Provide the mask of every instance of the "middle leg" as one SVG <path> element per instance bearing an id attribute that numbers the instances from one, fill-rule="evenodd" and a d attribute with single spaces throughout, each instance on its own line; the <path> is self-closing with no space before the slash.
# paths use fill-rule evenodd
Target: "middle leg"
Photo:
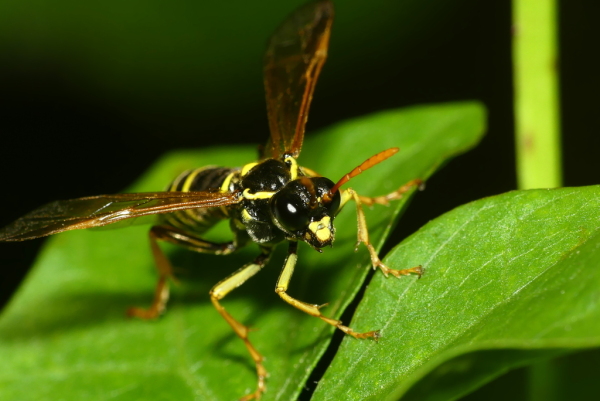
<path id="1" fill-rule="evenodd" d="M 252 262 L 247 264 L 222 281 L 218 283 L 211 289 L 210 294 L 211 301 L 216 309 L 232 328 L 238 337 L 242 339 L 251 356 L 255 363 L 258 380 L 257 387 L 254 392 L 243 397 L 242 400 L 259 399 L 266 389 L 265 380 L 267 376 L 267 372 L 262 363 L 263 357 L 252 344 L 249 340 L 248 335 L 250 329 L 238 321 L 223 307 L 219 301 L 223 299 L 227 294 L 242 284 L 261 270 L 267 263 L 270 257 L 272 251 L 272 247 L 262 247 L 262 253 Z"/>

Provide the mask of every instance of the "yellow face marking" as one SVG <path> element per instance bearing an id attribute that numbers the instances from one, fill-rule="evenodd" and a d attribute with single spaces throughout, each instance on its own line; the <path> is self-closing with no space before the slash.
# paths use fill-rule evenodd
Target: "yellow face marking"
<path id="1" fill-rule="evenodd" d="M 331 223 L 331 219 L 329 216 L 325 216 L 319 221 L 311 222 L 308 227 L 309 229 L 316 237 L 320 242 L 326 242 L 331 240 L 332 234 L 330 227 Z"/>
<path id="2" fill-rule="evenodd" d="M 257 162 L 252 162 L 254 163 L 249 163 L 243 166 L 241 171 L 241 175 L 242 177 L 246 175 L 250 170 L 258 164 Z"/>
<path id="3" fill-rule="evenodd" d="M 251 193 L 249 189 L 248 188 L 243 191 L 243 194 L 242 194 L 244 198 L 249 200 L 258 199 L 268 199 L 272 197 L 275 193 L 276 192 L 267 192 L 265 191 L 261 192 Z"/>

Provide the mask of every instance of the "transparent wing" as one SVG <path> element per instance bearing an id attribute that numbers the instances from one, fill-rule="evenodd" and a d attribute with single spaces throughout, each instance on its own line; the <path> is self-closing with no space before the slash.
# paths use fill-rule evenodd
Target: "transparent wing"
<path id="1" fill-rule="evenodd" d="M 187 209 L 226 206 L 240 202 L 242 198 L 236 193 L 228 193 L 204 191 L 205 192 L 159 192 L 104 195 L 52 202 L 43 206 L 20 218 L 0 231 L 0 241 L 20 241 L 37 238 L 54 234 L 69 230 L 99 227 L 125 220 L 143 216 L 168 213 Z"/>
<path id="2" fill-rule="evenodd" d="M 268 116 L 271 135 L 262 152 L 261 158 L 271 157 L 276 158 L 286 152 L 298 156 L 301 148 L 310 104 L 317 79 L 326 58 L 330 33 L 333 17 L 333 4 L 328 0 L 320 0 L 305 5 L 292 14 L 275 32 L 270 39 L 265 57 L 264 76 Z"/>

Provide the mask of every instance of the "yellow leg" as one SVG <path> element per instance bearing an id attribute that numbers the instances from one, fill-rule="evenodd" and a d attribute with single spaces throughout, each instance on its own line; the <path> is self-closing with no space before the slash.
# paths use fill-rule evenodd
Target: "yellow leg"
<path id="1" fill-rule="evenodd" d="M 359 333 L 344 325 L 343 325 L 341 321 L 326 317 L 321 314 L 320 309 L 323 305 L 309 304 L 298 300 L 290 296 L 286 292 L 294 270 L 297 259 L 297 242 L 290 242 L 288 253 L 282 272 L 278 280 L 275 291 L 282 299 L 291 305 L 312 316 L 317 317 L 329 324 L 334 326 L 343 331 L 343 332 L 356 338 L 372 338 L 376 339 L 380 336 L 378 331 L 372 331 L 364 333 Z"/>
<path id="2" fill-rule="evenodd" d="M 216 309 L 232 328 L 238 337 L 242 339 L 251 356 L 255 363 L 258 380 L 257 387 L 254 392 L 243 397 L 241 400 L 245 401 L 253 399 L 259 399 L 266 390 L 265 380 L 267 376 L 267 372 L 262 363 L 264 358 L 251 343 L 248 338 L 249 328 L 236 320 L 219 302 L 222 299 L 230 292 L 241 285 L 247 280 L 261 270 L 268 261 L 271 252 L 271 248 L 263 248 L 263 253 L 252 262 L 244 266 L 230 276 L 220 282 L 213 287 L 210 292 L 210 297 L 213 304 Z"/>
<path id="3" fill-rule="evenodd" d="M 367 197 L 359 196 L 353 189 L 349 188 L 342 192 L 342 206 L 350 199 L 354 200 L 356 204 L 358 240 L 356 246 L 358 247 L 360 243 L 364 243 L 370 254 L 372 264 L 374 269 L 379 268 L 386 277 L 390 274 L 396 277 L 412 274 L 422 275 L 423 271 L 421 266 L 401 270 L 391 269 L 381 261 L 376 252 L 369 239 L 368 228 L 362 205 L 363 204 L 370 206 L 376 203 L 378 204 L 387 205 L 390 201 L 399 199 L 409 190 L 415 186 L 422 186 L 422 181 L 418 179 L 411 181 L 395 191 L 385 196 L 373 197 Z"/>
<path id="4" fill-rule="evenodd" d="M 369 197 L 359 196 L 361 203 L 371 207 L 374 204 L 388 205 L 390 201 L 397 200 L 401 199 L 404 194 L 415 187 L 419 187 L 420 191 L 424 188 L 424 184 L 421 179 L 413 179 L 401 187 L 397 190 L 389 194 L 383 196 L 375 197 Z"/>

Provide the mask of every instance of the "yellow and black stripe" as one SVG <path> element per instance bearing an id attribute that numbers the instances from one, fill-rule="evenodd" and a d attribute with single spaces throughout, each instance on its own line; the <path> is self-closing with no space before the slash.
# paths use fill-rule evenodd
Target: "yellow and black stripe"
<path id="1" fill-rule="evenodd" d="M 193 191 L 204 191 L 213 190 L 230 191 L 230 187 L 239 173 L 239 169 L 214 166 L 207 166 L 187 171 L 179 175 L 168 187 L 168 191 L 188 192 Z M 190 230 L 196 233 L 203 233 L 219 221 L 229 217 L 226 208 L 200 208 L 184 210 L 173 213 L 163 216 L 163 222 L 174 227 L 185 230 Z"/>

